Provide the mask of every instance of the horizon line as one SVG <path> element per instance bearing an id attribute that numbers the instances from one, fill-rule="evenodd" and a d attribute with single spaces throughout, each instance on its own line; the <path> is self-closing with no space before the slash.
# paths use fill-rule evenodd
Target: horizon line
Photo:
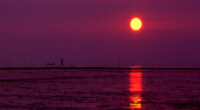
<path id="1" fill-rule="evenodd" d="M 161 69 L 165 70 L 163 69 L 180 70 L 200 70 L 200 67 L 146 67 L 136 66 L 118 67 L 106 66 L 108 67 L 102 66 L 79 66 L 75 67 L 63 66 L 15 66 L 11 67 L 0 67 L 0 70 L 18 70 L 22 69 L 22 70 L 26 69 L 24 70 L 39 69 L 44 69 L 42 70 L 51 69 L 128 69 L 126 70 L 131 69 Z"/>

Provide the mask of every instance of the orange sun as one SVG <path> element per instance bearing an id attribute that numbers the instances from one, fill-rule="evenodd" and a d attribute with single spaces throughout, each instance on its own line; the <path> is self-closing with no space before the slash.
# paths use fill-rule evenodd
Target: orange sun
<path id="1" fill-rule="evenodd" d="M 142 22 L 140 18 L 136 17 L 132 19 L 131 18 L 130 25 L 131 29 L 134 31 L 139 31 L 140 30 L 142 26 Z"/>

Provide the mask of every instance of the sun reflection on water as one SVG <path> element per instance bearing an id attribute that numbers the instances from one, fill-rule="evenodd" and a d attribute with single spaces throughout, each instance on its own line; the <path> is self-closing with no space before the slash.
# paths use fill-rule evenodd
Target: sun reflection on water
<path id="1" fill-rule="evenodd" d="M 141 105 L 142 99 L 141 95 L 142 89 L 142 72 L 138 70 L 139 71 L 133 71 L 129 73 L 130 79 L 129 78 L 130 86 L 129 90 L 131 94 L 132 95 L 128 98 L 130 98 L 130 109 L 133 110 L 142 109 L 142 103 Z"/>

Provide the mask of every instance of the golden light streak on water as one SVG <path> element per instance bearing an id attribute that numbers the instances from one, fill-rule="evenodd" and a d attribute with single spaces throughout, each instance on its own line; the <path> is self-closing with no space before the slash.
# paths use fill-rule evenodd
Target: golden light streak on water
<path id="1" fill-rule="evenodd" d="M 130 84 L 129 88 L 130 86 L 129 91 L 130 91 L 132 95 L 128 98 L 130 98 L 130 109 L 133 110 L 142 109 L 142 102 L 141 104 L 142 100 L 141 94 L 142 92 L 142 72 L 140 71 L 133 71 L 129 73 L 130 78 L 129 80 Z"/>

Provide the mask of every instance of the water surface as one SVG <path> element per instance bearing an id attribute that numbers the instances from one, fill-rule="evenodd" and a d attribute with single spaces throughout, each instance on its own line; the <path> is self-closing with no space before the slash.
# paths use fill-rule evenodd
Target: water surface
<path id="1" fill-rule="evenodd" d="M 0 70 L 0 110 L 141 110 L 139 109 L 146 110 L 200 110 L 200 70 L 135 70 L 117 70 L 101 69 L 97 70 L 93 69 L 83 70 L 77 70 L 72 70 Z"/>

